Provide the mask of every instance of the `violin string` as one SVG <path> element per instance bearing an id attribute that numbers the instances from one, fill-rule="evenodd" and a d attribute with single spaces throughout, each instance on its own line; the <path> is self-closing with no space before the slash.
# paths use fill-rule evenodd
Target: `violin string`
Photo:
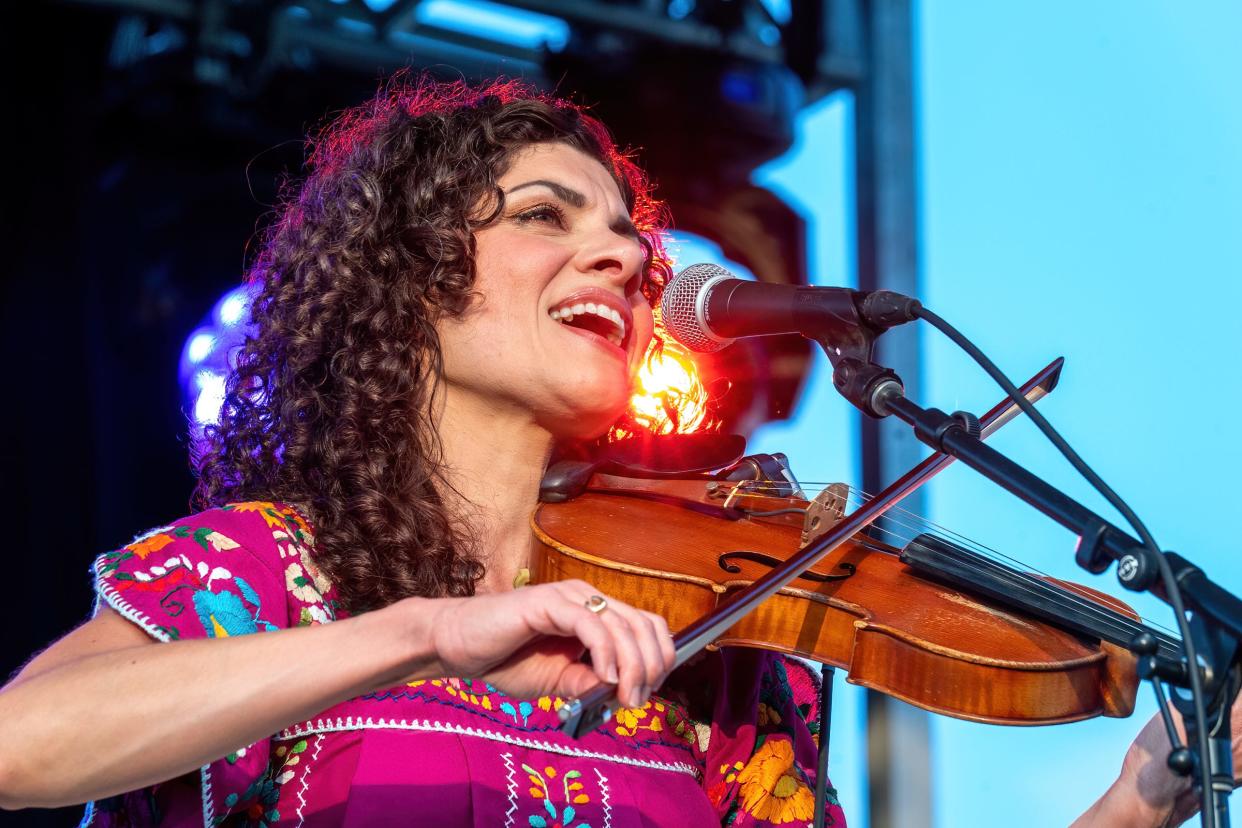
<path id="1" fill-rule="evenodd" d="M 940 536 L 947 540 L 955 538 L 960 540 L 961 544 L 980 554 L 984 558 L 998 562 L 1007 561 L 1024 570 L 1023 577 L 1033 578 L 1032 572 L 1048 578 L 1056 577 L 1024 562 L 955 531 L 946 528 L 897 505 L 895 509 L 917 522 L 933 529 L 931 534 Z M 1141 618 L 1141 621 L 1151 627 L 1162 630 L 1173 637 L 1177 637 L 1177 632 L 1159 622 Z M 1100 605 L 1070 591 L 1073 601 L 1078 604 L 1089 607 L 1095 607 Z M 856 491 L 858 499 L 864 503 L 873 498 L 874 496 L 850 486 L 851 495 Z M 914 530 L 918 527 L 907 522 L 894 521 L 905 528 Z M 1045 583 L 1036 579 L 1041 584 Z"/>
<path id="2" fill-rule="evenodd" d="M 1033 573 L 1049 578 L 1054 577 L 1024 562 L 993 549 L 960 533 L 939 525 L 907 509 L 893 505 L 883 517 L 892 525 L 919 534 L 923 532 L 966 548 L 967 552 L 974 553 L 974 560 L 966 562 L 973 567 L 989 569 L 993 575 L 1028 593 L 1034 592 L 1065 607 L 1073 608 L 1113 626 L 1120 624 L 1132 635 L 1140 631 L 1139 623 L 1129 617 L 1077 594 L 1073 591 L 1049 583 Z M 853 486 L 846 486 L 846 502 L 856 508 L 872 500 L 875 496 Z M 868 529 L 892 537 L 895 546 L 903 546 L 910 539 L 873 522 Z M 755 489 L 782 489 L 781 484 L 751 483 L 746 492 L 760 497 L 771 496 Z M 1178 634 L 1161 623 L 1140 617 L 1139 621 L 1176 639 Z M 830 484 L 814 481 L 802 482 L 802 489 L 819 487 L 820 492 Z M 799 509 L 775 510 L 775 513 L 786 513 L 804 511 Z M 1004 562 L 1005 560 L 1022 569 L 1016 569 Z"/>
<path id="3" fill-rule="evenodd" d="M 937 524 L 897 505 L 897 510 L 915 521 L 915 526 L 906 521 L 894 519 L 893 523 L 911 531 L 918 531 L 920 523 L 933 529 L 929 534 L 946 540 L 959 539 L 966 550 L 976 557 L 968 563 L 978 571 L 985 571 L 1028 593 L 1034 592 L 1058 602 L 1063 606 L 1087 613 L 1116 628 L 1121 623 L 1132 638 L 1140 629 L 1133 619 L 1065 588 L 1054 585 L 1036 576 L 1053 577 L 1013 557 Z M 1140 617 L 1140 621 L 1176 639 L 1177 633 L 1160 623 Z M 874 497 L 851 487 L 851 495 L 862 504 Z M 1005 560 L 1021 569 L 1015 571 Z"/>
<path id="4" fill-rule="evenodd" d="M 1063 610 L 1076 611 L 1090 620 L 1097 631 L 1103 629 L 1111 631 L 1115 640 L 1125 642 L 1143 629 L 1138 622 L 1114 609 L 1091 600 L 1061 585 L 1052 583 L 1029 572 L 1009 566 L 1000 559 L 1012 561 L 1025 568 L 1021 562 L 953 532 L 970 546 L 958 544 L 957 558 L 972 569 L 1003 585 L 1015 597 L 1021 595 L 1055 605 Z M 894 538 L 899 546 L 909 541 L 907 537 L 873 523 L 869 529 Z M 893 524 L 910 531 L 918 532 L 921 527 L 894 519 Z M 1161 629 L 1175 639 L 1177 634 L 1157 623 L 1149 623 L 1151 627 Z M 859 495 L 852 493 L 850 500 L 867 501 Z M 1170 645 L 1166 643 L 1161 648 L 1168 651 Z M 916 515 L 902 509 L 916 519 Z M 934 538 L 937 532 L 929 532 Z"/>

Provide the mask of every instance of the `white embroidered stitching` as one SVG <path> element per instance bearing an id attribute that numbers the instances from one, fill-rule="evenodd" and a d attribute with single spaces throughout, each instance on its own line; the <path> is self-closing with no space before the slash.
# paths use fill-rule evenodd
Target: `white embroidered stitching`
<path id="1" fill-rule="evenodd" d="M 212 801 L 212 789 L 210 769 L 210 765 L 203 765 L 200 772 L 201 778 L 200 785 L 201 789 L 203 812 L 204 828 L 212 828 L 212 824 L 214 819 L 214 805 Z"/>
<path id="2" fill-rule="evenodd" d="M 609 793 L 607 785 L 608 780 L 597 767 L 594 769 L 599 781 L 601 793 L 601 804 L 604 814 L 604 820 L 602 828 L 610 828 L 611 824 L 611 810 Z"/>
<path id="3" fill-rule="evenodd" d="M 311 754 L 304 767 L 300 787 L 297 794 L 300 803 L 296 812 L 298 828 L 301 828 L 304 822 L 303 811 L 307 804 L 304 795 L 308 788 L 308 779 L 314 763 L 318 756 L 324 740 L 324 734 L 318 734 L 315 740 L 313 753 Z"/>
<path id="4" fill-rule="evenodd" d="M 654 769 L 683 773 L 700 781 L 702 770 L 690 764 L 677 762 L 672 763 L 624 757 L 558 745 L 533 739 L 522 739 L 469 727 L 425 720 L 411 721 L 393 719 L 370 725 L 386 729 L 397 729 L 424 732 L 443 732 L 476 737 L 554 753 Z M 313 727 L 300 726 L 283 730 L 273 737 L 275 741 L 285 741 L 321 732 L 331 732 L 366 729 L 367 725 L 360 720 L 355 725 L 353 717 L 342 719 L 328 720 L 318 719 Z"/>
<path id="5" fill-rule="evenodd" d="M 507 779 L 509 802 L 510 807 L 506 812 L 505 828 L 513 826 L 515 821 L 514 814 L 518 810 L 517 799 L 517 783 L 515 777 L 515 769 L 512 760 L 512 753 L 506 753 L 501 755 L 507 769 Z"/>
<path id="6" fill-rule="evenodd" d="M 167 642 L 173 640 L 167 633 L 157 628 L 148 616 L 140 611 L 123 599 L 115 588 L 103 580 L 96 569 L 96 590 L 116 612 L 139 626 L 150 635 L 160 641 Z"/>

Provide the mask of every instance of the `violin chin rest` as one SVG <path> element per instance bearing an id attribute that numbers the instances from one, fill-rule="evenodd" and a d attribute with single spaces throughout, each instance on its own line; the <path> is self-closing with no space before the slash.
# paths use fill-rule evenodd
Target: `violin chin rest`
<path id="1" fill-rule="evenodd" d="M 660 435 L 646 433 L 605 445 L 598 456 L 600 470 L 624 476 L 646 478 L 671 478 L 719 470 L 736 463 L 744 454 L 746 446 L 744 436 L 733 434 L 699 433 Z"/>
<path id="2" fill-rule="evenodd" d="M 540 502 L 553 503 L 565 502 L 582 494 L 594 473 L 603 473 L 632 478 L 649 479 L 679 479 L 713 472 L 736 463 L 745 452 L 745 438 L 739 435 L 701 434 L 703 433 L 657 435 L 647 433 L 606 444 L 586 460 L 580 455 L 554 461 L 546 470 L 541 481 L 539 496 Z"/>

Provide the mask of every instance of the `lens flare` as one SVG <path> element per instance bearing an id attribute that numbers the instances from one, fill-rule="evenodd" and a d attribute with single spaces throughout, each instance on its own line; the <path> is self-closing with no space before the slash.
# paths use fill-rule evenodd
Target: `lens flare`
<path id="1" fill-rule="evenodd" d="M 630 406 L 630 418 L 635 425 L 656 434 L 688 433 L 703 430 L 714 426 L 707 418 L 708 395 L 699 375 L 697 367 L 687 352 L 666 337 L 662 342 L 654 341 L 636 377 L 635 389 Z"/>

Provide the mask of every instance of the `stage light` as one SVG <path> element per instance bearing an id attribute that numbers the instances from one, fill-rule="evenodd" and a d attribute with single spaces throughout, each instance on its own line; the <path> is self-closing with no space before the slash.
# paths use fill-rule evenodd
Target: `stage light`
<path id="1" fill-rule="evenodd" d="M 232 326 L 243 320 L 247 312 L 250 300 L 244 289 L 238 288 L 227 294 L 218 304 L 214 314 L 220 325 L 225 326 Z"/>
<path id="2" fill-rule="evenodd" d="M 233 369 L 236 354 L 250 330 L 248 323 L 251 294 L 246 287 L 239 287 L 225 293 L 214 305 L 201 324 L 187 338 L 182 353 L 179 374 L 184 409 L 191 423 L 191 439 L 201 439 L 203 426 L 217 423 L 225 395 L 226 379 Z"/>
<path id="3" fill-rule="evenodd" d="M 217 423 L 225 395 L 225 377 L 213 372 L 203 371 L 196 375 L 196 384 L 198 388 L 197 396 L 194 402 L 193 418 L 198 427 Z"/>
<path id="4" fill-rule="evenodd" d="M 654 434 L 691 433 L 714 425 L 706 421 L 708 406 L 708 395 L 699 376 L 698 368 L 689 354 L 669 338 L 667 334 L 656 330 L 663 341 L 663 348 L 653 347 L 642 364 L 635 380 L 635 390 L 630 403 L 633 421 Z"/>
<path id="5" fill-rule="evenodd" d="M 534 49 L 545 47 L 554 52 L 562 51 L 569 42 L 570 30 L 567 22 L 555 17 L 483 0 L 425 0 L 415 8 L 415 21 L 420 24 L 482 37 L 521 48 Z"/>
<path id="6" fill-rule="evenodd" d="M 199 331 L 191 336 L 185 348 L 185 355 L 189 362 L 193 364 L 201 363 L 211 355 L 216 343 L 216 336 L 211 331 Z"/>

